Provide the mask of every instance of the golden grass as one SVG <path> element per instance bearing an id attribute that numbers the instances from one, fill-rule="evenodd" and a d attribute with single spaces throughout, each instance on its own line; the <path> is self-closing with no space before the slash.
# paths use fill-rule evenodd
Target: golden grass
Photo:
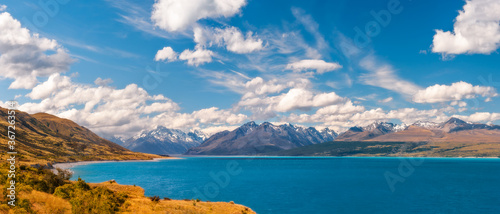
<path id="1" fill-rule="evenodd" d="M 129 197 L 122 206 L 119 213 L 136 214 L 164 213 L 175 214 L 213 214 L 242 214 L 247 213 L 249 214 L 256 213 L 249 208 L 242 205 L 235 204 L 231 202 L 199 202 L 192 200 L 166 200 L 162 199 L 158 202 L 154 202 L 144 196 L 144 191 L 141 187 L 135 186 L 117 184 L 116 182 L 110 183 L 109 181 L 97 184 L 88 184 L 91 186 L 103 186 L 115 192 L 125 192 Z"/>
<path id="2" fill-rule="evenodd" d="M 50 194 L 34 190 L 30 192 L 21 192 L 19 195 L 20 198 L 27 199 L 32 203 L 32 208 L 36 213 L 41 214 L 71 214 L 71 206 L 68 201 Z"/>

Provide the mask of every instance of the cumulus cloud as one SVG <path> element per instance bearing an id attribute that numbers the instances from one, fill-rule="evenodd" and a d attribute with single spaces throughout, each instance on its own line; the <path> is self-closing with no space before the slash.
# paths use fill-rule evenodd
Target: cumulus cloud
<path id="1" fill-rule="evenodd" d="M 213 107 L 188 113 L 180 113 L 178 104 L 162 95 L 150 95 L 143 89 L 134 84 L 127 85 L 124 89 L 117 89 L 106 86 L 97 86 L 74 83 L 69 77 L 58 74 L 53 74 L 44 82 L 33 88 L 27 97 L 31 98 L 32 102 L 25 103 L 18 108 L 29 113 L 45 112 L 69 119 L 89 128 L 93 131 L 104 136 L 120 135 L 129 137 L 135 133 L 161 125 L 170 128 L 178 128 L 182 129 L 213 125 L 223 126 L 239 124 L 246 120 L 247 116 L 243 114 L 236 114 L 229 110 L 220 109 Z"/>
<path id="2" fill-rule="evenodd" d="M 496 0 L 467 0 L 465 5 L 455 20 L 453 32 L 440 30 L 436 30 L 433 40 L 432 51 L 437 53 L 450 54 L 462 54 L 466 53 L 473 54 L 488 54 L 495 51 L 500 45 L 500 2 Z"/>
<path id="3" fill-rule="evenodd" d="M 156 0 L 152 10 L 151 18 L 155 26 L 167 31 L 177 31 L 182 30 L 196 23 L 198 20 L 207 18 L 230 17 L 240 12 L 241 8 L 247 4 L 246 0 L 192 0 L 188 1 L 184 0 Z"/>
<path id="4" fill-rule="evenodd" d="M 234 27 L 231 27 L 223 29 L 217 29 L 218 34 L 216 34 L 217 39 L 220 43 L 225 42 L 227 50 L 240 54 L 253 52 L 259 50 L 263 49 L 263 41 L 254 37 L 252 32 L 250 30 L 246 35 L 246 37 L 242 34 L 240 30 Z"/>
<path id="5" fill-rule="evenodd" d="M 197 66 L 203 64 L 212 62 L 212 57 L 214 54 L 212 51 L 196 47 L 194 52 L 188 49 L 184 50 L 179 56 L 180 61 L 181 60 L 186 60 L 188 65 Z"/>
<path id="6" fill-rule="evenodd" d="M 496 92 L 495 88 L 491 87 L 481 86 L 473 86 L 472 84 L 461 81 L 448 85 L 441 85 L 437 84 L 433 86 L 427 87 L 426 89 L 420 90 L 413 96 L 413 101 L 419 103 L 433 103 L 451 101 L 457 101 L 465 99 L 469 99 L 474 98 L 478 96 L 487 97 L 494 97 L 499 95 Z"/>
<path id="7" fill-rule="evenodd" d="M 110 84 L 113 83 L 113 80 L 109 78 L 107 79 L 103 79 L 99 77 L 93 82 L 97 85 L 101 86 L 105 86 Z"/>
<path id="8" fill-rule="evenodd" d="M 0 3 L 0 12 L 4 11 L 8 8 L 7 7 L 6 5 L 1 5 Z"/>
<path id="9" fill-rule="evenodd" d="M 286 69 L 291 70 L 299 71 L 310 70 L 316 70 L 316 72 L 320 74 L 342 68 L 341 64 L 336 63 L 332 63 L 326 62 L 322 60 L 309 59 L 307 60 L 303 60 L 296 62 L 291 63 L 286 66 Z"/>
<path id="10" fill-rule="evenodd" d="M 170 61 L 168 62 L 174 61 L 177 59 L 177 55 L 179 55 L 170 47 L 164 47 L 163 49 L 159 50 L 155 56 L 155 61 L 166 61 L 164 60 Z"/>
<path id="11" fill-rule="evenodd" d="M 20 22 L 12 17 L 9 13 L 5 12 L 0 14 L 0 48 L 0 77 L 14 79 L 9 88 L 16 89 L 22 88 L 25 89 L 32 89 L 38 82 L 37 77 L 46 77 L 56 73 L 61 73 L 66 72 L 69 68 L 70 64 L 74 61 L 64 49 L 54 40 L 39 37 L 39 34 L 31 34 L 29 30 L 22 27 Z M 55 52 L 47 55 L 47 51 Z"/>
<path id="12" fill-rule="evenodd" d="M 256 51 L 263 49 L 263 41 L 255 36 L 254 37 L 253 32 L 249 31 L 244 35 L 238 28 L 234 27 L 218 28 L 196 27 L 194 30 L 194 40 L 198 45 L 207 46 L 211 46 L 216 45 L 220 47 L 225 47 L 229 51 L 240 54 L 250 53 Z"/>
<path id="13" fill-rule="evenodd" d="M 240 126 L 210 126 L 212 127 L 203 128 L 201 131 L 206 134 L 210 136 L 219 132 L 226 131 L 232 131 L 239 127 Z"/>
<path id="14" fill-rule="evenodd" d="M 276 113 L 285 113 L 297 110 L 309 110 L 312 108 L 318 108 L 345 102 L 349 99 L 347 99 L 338 95 L 334 92 L 326 93 L 318 93 L 305 88 L 297 87 L 289 87 L 297 84 L 293 83 L 285 88 L 290 88 L 288 91 L 274 95 L 272 95 L 265 93 L 259 96 L 255 92 L 250 94 L 254 96 L 252 96 L 245 94 L 236 106 L 252 112 L 254 118 L 263 119 L 268 119 L 276 116 Z M 273 92 L 281 91 L 283 90 L 278 90 L 282 86 L 278 86 Z"/>
<path id="15" fill-rule="evenodd" d="M 477 112 L 475 113 L 467 116 L 461 115 L 454 115 L 452 116 L 466 121 L 475 122 L 491 122 L 500 120 L 500 113 L 481 112 Z"/>
<path id="16" fill-rule="evenodd" d="M 276 109 L 279 112 L 285 112 L 297 109 L 307 109 L 313 107 L 321 107 L 337 103 L 344 102 L 345 98 L 338 96 L 335 92 L 314 94 L 314 93 L 308 90 L 300 88 L 295 88 L 290 90 L 283 96 L 281 98 L 277 104 Z"/>

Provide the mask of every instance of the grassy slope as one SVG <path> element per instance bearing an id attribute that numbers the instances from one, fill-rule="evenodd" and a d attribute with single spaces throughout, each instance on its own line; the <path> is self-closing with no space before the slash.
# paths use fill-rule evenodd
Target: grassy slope
<path id="1" fill-rule="evenodd" d="M 68 162 L 92 160 L 126 160 L 145 159 L 160 158 L 160 156 L 141 153 L 132 152 L 116 144 L 102 138 L 98 136 L 86 128 L 79 125 L 69 120 L 60 118 L 49 114 L 41 113 L 31 115 L 20 111 L 16 111 L 16 122 L 15 126 L 16 146 L 16 151 L 19 153 L 18 158 L 25 163 L 37 163 L 44 164 L 48 162 Z M 7 121 L 8 114 L 6 109 L 0 107 L 0 130 L 5 130 L 0 132 L 0 147 L 1 155 L 5 155 L 3 151 L 7 151 L 7 128 L 9 125 Z"/>
<path id="2" fill-rule="evenodd" d="M 122 185 L 110 181 L 97 184 L 88 184 L 88 188 L 82 191 L 80 183 L 87 185 L 84 181 L 68 181 L 67 177 L 56 175 L 50 170 L 37 168 L 26 166 L 20 167 L 16 175 L 17 187 L 16 185 L 17 198 L 16 207 L 11 207 L 6 204 L 8 199 L 5 197 L 8 179 L 7 178 L 7 164 L 0 164 L 0 183 L 2 187 L 0 193 L 0 213 L 22 213 L 55 214 L 78 213 L 132 213 L 136 214 L 163 213 L 213 213 L 230 214 L 234 213 L 249 214 L 255 213 L 251 209 L 244 206 L 232 203 L 220 202 L 205 202 L 193 200 L 178 200 L 162 199 L 158 201 L 154 201 L 144 196 L 144 191 L 141 187 L 126 185 Z M 79 188 L 74 194 L 67 192 L 72 188 Z M 90 207 L 91 210 L 84 211 Z"/>
<path id="3" fill-rule="evenodd" d="M 381 142 L 359 141 L 335 141 L 312 145 L 293 149 L 265 154 L 266 155 L 291 156 L 403 156 L 426 157 L 500 157 L 500 143 L 459 143 L 439 142 L 435 143 L 421 142 Z"/>
<path id="4" fill-rule="evenodd" d="M 191 200 L 176 200 L 162 199 L 158 202 L 154 202 L 144 196 L 144 191 L 141 187 L 126 185 L 121 185 L 114 182 L 105 182 L 97 184 L 92 184 L 89 186 L 98 187 L 105 187 L 116 192 L 124 192 L 129 196 L 121 208 L 121 213 L 139 214 L 156 213 L 170 213 L 174 214 L 193 213 L 203 213 L 226 214 L 231 214 L 236 213 L 240 214 L 245 213 L 255 213 L 251 209 L 244 206 L 232 203 L 220 202 L 206 202 Z"/>
<path id="5" fill-rule="evenodd" d="M 17 167 L 23 166 L 23 170 L 17 169 L 17 177 L 18 205 L 14 210 L 6 204 L 7 165 L 3 163 L 0 167 L 0 184 L 4 186 L 0 191 L 0 213 L 71 213 L 72 205 L 69 199 L 64 199 L 53 194 L 56 187 L 60 186 L 61 182 L 56 182 L 54 174 L 48 170 L 36 169 L 27 165 L 36 163 L 42 165 L 52 162 L 64 162 L 106 160 L 142 160 L 156 158 L 162 158 L 162 156 L 133 152 L 98 136 L 86 128 L 66 119 L 59 118 L 50 114 L 40 113 L 31 115 L 20 111 L 16 111 L 16 147 L 18 162 Z M 254 213 L 251 209 L 234 203 L 216 202 L 197 202 L 193 201 L 165 200 L 154 202 L 144 196 L 143 188 L 108 183 L 90 184 L 93 188 L 100 187 L 113 191 L 111 195 L 129 194 L 126 200 L 117 210 L 109 213 L 235 213 Z M 0 158 L 3 160 L 7 159 L 7 128 L 8 124 L 7 119 L 8 114 L 6 109 L 0 107 L 0 130 L 5 130 L 0 133 Z M 98 201 L 110 199 L 105 197 Z M 65 179 L 64 183 L 72 183 Z M 84 213 L 93 213 L 89 211 Z"/>

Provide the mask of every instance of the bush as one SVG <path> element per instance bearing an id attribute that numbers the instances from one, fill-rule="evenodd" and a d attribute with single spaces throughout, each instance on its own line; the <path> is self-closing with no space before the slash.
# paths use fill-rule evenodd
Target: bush
<path id="1" fill-rule="evenodd" d="M 55 195 L 64 199 L 68 199 L 72 207 L 72 213 L 77 214 L 83 214 L 92 213 L 101 214 L 114 213 L 119 210 L 119 207 L 124 203 L 127 196 L 125 193 L 116 194 L 112 191 L 104 187 L 98 187 L 92 188 L 83 180 L 79 178 L 78 181 L 73 184 L 67 184 L 56 188 L 54 195 Z"/>
<path id="2" fill-rule="evenodd" d="M 154 197 L 149 197 L 150 200 L 154 202 L 159 202 L 160 198 L 159 196 L 152 196 Z"/>

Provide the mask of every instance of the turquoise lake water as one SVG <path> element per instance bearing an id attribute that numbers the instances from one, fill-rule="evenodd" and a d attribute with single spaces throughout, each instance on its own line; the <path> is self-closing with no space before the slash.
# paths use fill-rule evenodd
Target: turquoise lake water
<path id="1" fill-rule="evenodd" d="M 135 184 L 144 188 L 147 196 L 157 195 L 174 199 L 197 199 L 215 201 L 231 201 L 248 206 L 258 213 L 421 213 L 500 213 L 500 159 L 434 158 L 355 158 L 275 157 L 189 157 L 183 159 L 152 162 L 111 162 L 77 166 L 73 168 L 75 180 L 79 176 L 88 182 L 101 182 L 114 179 L 121 184 Z"/>

